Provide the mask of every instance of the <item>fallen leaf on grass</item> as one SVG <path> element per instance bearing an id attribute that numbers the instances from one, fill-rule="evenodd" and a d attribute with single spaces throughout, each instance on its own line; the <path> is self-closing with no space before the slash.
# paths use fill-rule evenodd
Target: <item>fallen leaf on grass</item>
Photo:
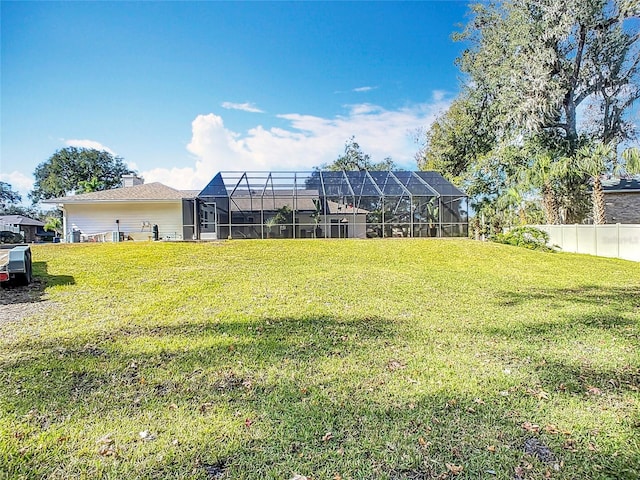
<path id="1" fill-rule="evenodd" d="M 398 360 L 394 359 L 391 359 L 387 364 L 387 369 L 391 371 L 393 371 L 406 368 L 406 364 L 405 364 Z"/>
<path id="2" fill-rule="evenodd" d="M 102 456 L 116 456 L 116 448 L 114 444 L 115 442 L 111 435 L 112 434 L 107 434 L 96 441 L 100 446 L 98 450 L 98 454 Z"/>
<path id="3" fill-rule="evenodd" d="M 322 438 L 323 441 L 326 442 L 332 439 L 333 437 L 333 436 L 332 432 L 327 432 Z"/>
<path id="4" fill-rule="evenodd" d="M 495 453 L 496 451 L 496 446 L 494 445 L 489 445 L 487 448 L 488 451 L 492 453 Z"/>
<path id="5" fill-rule="evenodd" d="M 540 426 L 536 424 L 532 424 L 532 423 L 527 421 L 522 424 L 522 428 L 527 431 L 536 433 L 540 431 Z"/>
<path id="6" fill-rule="evenodd" d="M 108 457 L 109 456 L 114 456 L 116 455 L 116 451 L 113 445 L 104 445 L 99 448 L 98 453 L 99 455 Z"/>
<path id="7" fill-rule="evenodd" d="M 458 465 L 447 463 L 446 464 L 447 469 L 451 474 L 456 475 L 460 474 L 463 470 L 465 468 L 461 465 Z"/>
<path id="8" fill-rule="evenodd" d="M 599 396 L 602 395 L 602 391 L 598 388 L 593 386 L 588 386 L 586 392 L 589 395 Z"/>
<path id="9" fill-rule="evenodd" d="M 108 445 L 110 445 L 114 443 L 114 441 L 111 437 L 111 434 L 108 434 L 100 438 L 96 441 L 97 444 Z"/>
<path id="10" fill-rule="evenodd" d="M 560 433 L 560 431 L 555 425 L 551 424 L 544 426 L 544 431 L 547 433 L 552 434 L 556 434 Z"/>
<path id="11" fill-rule="evenodd" d="M 541 389 L 539 390 L 532 389 L 527 387 L 526 392 L 527 394 L 535 397 L 539 399 L 540 400 L 545 400 L 549 399 L 549 393 Z"/>
<path id="12" fill-rule="evenodd" d="M 246 427 L 248 428 L 255 422 L 252 419 L 248 418 L 246 418 L 244 422 Z"/>
<path id="13" fill-rule="evenodd" d="M 426 449 L 428 449 L 432 444 L 432 442 L 431 441 L 427 441 L 422 437 L 421 436 L 418 440 L 418 442 L 421 448 Z"/>

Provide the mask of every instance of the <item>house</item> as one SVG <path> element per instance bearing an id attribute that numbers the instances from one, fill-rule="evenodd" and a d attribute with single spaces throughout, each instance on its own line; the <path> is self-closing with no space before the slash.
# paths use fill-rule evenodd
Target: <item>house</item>
<path id="1" fill-rule="evenodd" d="M 145 184 L 143 179 L 134 175 L 123 176 L 123 187 L 114 189 L 55 198 L 42 202 L 56 205 L 63 211 L 63 227 L 65 242 L 93 241 L 146 240 L 154 237 L 154 226 L 157 226 L 157 236 L 161 239 L 194 239 L 194 199 L 198 192 L 177 190 L 157 182 Z"/>
<path id="2" fill-rule="evenodd" d="M 603 188 L 605 194 L 606 220 L 607 223 L 636 224 L 640 224 L 640 176 L 626 178 L 614 177 L 607 178 L 602 180 Z"/>
<path id="3" fill-rule="evenodd" d="M 235 238 L 349 238 L 402 237 L 441 237 L 466 236 L 468 231 L 467 196 L 436 172 L 380 171 L 317 171 L 308 172 L 218 172 L 202 191 L 180 191 L 159 183 L 144 184 L 141 178 L 134 176 L 123 177 L 123 188 L 57 198 L 45 202 L 58 205 L 63 212 L 65 238 L 67 242 L 92 241 L 147 240 L 154 237 L 154 225 L 158 230 L 158 239 L 205 240 Z"/>
<path id="4" fill-rule="evenodd" d="M 25 242 L 30 243 L 38 241 L 44 237 L 51 237 L 53 234 L 44 231 L 44 222 L 20 215 L 8 215 L 6 216 L 0 216 L 0 230 L 8 230 L 22 234 Z"/>

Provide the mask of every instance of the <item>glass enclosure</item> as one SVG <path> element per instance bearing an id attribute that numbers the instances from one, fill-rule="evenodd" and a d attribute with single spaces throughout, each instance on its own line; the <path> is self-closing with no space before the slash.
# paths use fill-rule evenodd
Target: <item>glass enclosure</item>
<path id="1" fill-rule="evenodd" d="M 438 173 L 426 171 L 317 171 L 308 172 L 219 172 L 198 196 L 197 205 L 199 220 L 197 238 L 205 239 L 222 238 L 365 238 L 388 237 L 454 237 L 467 236 L 468 223 L 467 196 Z"/>

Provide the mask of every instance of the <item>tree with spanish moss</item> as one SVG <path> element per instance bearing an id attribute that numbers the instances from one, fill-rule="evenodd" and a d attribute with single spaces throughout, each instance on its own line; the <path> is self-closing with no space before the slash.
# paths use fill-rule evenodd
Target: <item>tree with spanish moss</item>
<path id="1" fill-rule="evenodd" d="M 483 112 L 485 117 L 468 126 L 468 116 L 459 114 L 459 104 L 455 101 L 447 113 L 446 135 L 440 134 L 444 123 L 436 121 L 430 131 L 429 149 L 425 152 L 426 164 L 439 166 L 441 172 L 462 178 L 462 182 L 473 187 L 484 184 L 484 191 L 474 192 L 484 206 L 494 202 L 510 188 L 522 181 L 521 190 L 528 188 L 539 195 L 549 223 L 580 221 L 588 185 L 593 184 L 593 177 L 578 170 L 558 176 L 562 162 L 571 158 L 570 165 L 577 166 L 578 153 L 585 145 L 599 143 L 611 145 L 616 153 L 628 142 L 636 139 L 635 126 L 627 113 L 640 96 L 640 33 L 636 25 L 640 16 L 640 3 L 636 0 L 505 0 L 473 5 L 471 22 L 455 37 L 467 43 L 468 47 L 457 61 L 466 78 L 466 85 L 458 100 L 470 103 L 465 110 Z M 488 131 L 492 136 L 490 144 L 465 142 L 452 132 L 472 131 L 478 129 L 480 139 Z M 522 168 L 538 170 L 537 174 L 526 177 L 519 174 Z M 525 155 L 532 144 L 544 147 L 529 157 Z M 513 155 L 513 149 L 523 149 L 523 155 Z"/>

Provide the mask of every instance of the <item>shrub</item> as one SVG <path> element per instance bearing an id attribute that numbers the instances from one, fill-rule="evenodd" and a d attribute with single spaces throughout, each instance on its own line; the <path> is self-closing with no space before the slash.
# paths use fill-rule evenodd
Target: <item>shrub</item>
<path id="1" fill-rule="evenodd" d="M 497 234 L 490 238 L 495 242 L 517 246 L 535 250 L 545 251 L 549 252 L 554 251 L 553 248 L 548 245 L 549 237 L 548 233 L 534 227 L 526 226 L 522 226 L 513 228 L 506 232 Z"/>

